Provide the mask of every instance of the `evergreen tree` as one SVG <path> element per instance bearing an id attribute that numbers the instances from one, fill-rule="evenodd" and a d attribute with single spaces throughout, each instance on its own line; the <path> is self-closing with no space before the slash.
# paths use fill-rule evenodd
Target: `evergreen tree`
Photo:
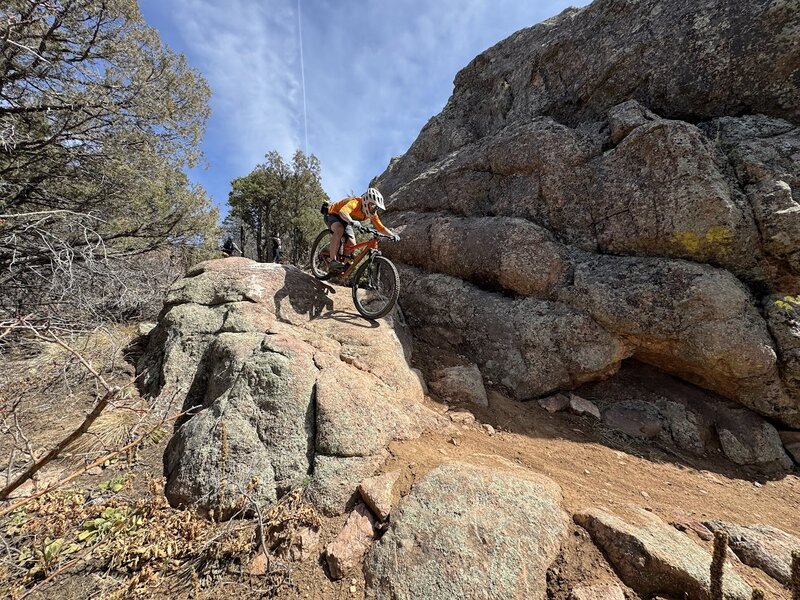
<path id="1" fill-rule="evenodd" d="M 115 278 L 114 261 L 172 248 L 202 245 L 217 237 L 216 216 L 202 188 L 190 185 L 184 171 L 199 160 L 198 147 L 208 115 L 209 89 L 202 77 L 186 65 L 184 58 L 163 46 L 156 31 L 144 24 L 136 0 L 6 0 L 0 7 L 0 283 L 2 308 L 6 311 L 29 310 L 32 298 L 47 299 L 47 305 L 61 307 L 96 284 L 96 278 Z"/>
<path id="2" fill-rule="evenodd" d="M 233 180 L 229 197 L 230 212 L 225 225 L 246 255 L 261 262 L 272 260 L 272 239 L 277 236 L 284 242 L 284 254 L 295 264 L 301 264 L 306 260 L 309 249 L 316 235 L 324 226 L 318 209 L 328 198 L 321 186 L 320 163 L 314 155 L 309 156 L 298 150 L 293 157 L 291 163 L 287 163 L 279 153 L 273 150 L 266 154 L 265 162 L 256 166 L 250 174 Z"/>

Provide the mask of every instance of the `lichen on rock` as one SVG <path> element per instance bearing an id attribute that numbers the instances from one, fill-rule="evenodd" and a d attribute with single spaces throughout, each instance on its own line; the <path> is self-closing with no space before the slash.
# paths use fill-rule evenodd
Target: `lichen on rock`
<path id="1" fill-rule="evenodd" d="M 408 365 L 398 331 L 402 326 L 397 316 L 383 319 L 376 328 L 353 327 L 347 319 L 336 319 L 340 313 L 356 313 L 348 294 L 340 294 L 296 268 L 231 258 L 199 264 L 171 288 L 163 311 L 139 365 L 144 387 L 153 395 L 182 406 L 187 414 L 180 419 L 164 455 L 167 497 L 175 505 L 193 505 L 221 519 L 252 510 L 252 503 L 270 503 L 291 489 L 309 485 L 309 495 L 327 515 L 344 513 L 360 482 L 381 467 L 385 446 L 394 439 L 412 439 L 436 424 L 438 416 L 421 404 L 423 394 L 419 378 Z"/>

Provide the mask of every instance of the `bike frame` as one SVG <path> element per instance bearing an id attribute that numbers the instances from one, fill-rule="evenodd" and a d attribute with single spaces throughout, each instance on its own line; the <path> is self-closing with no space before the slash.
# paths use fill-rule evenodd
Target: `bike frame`
<path id="1" fill-rule="evenodd" d="M 347 269 L 336 275 L 340 276 L 348 277 L 352 275 L 364 259 L 368 257 L 371 258 L 380 253 L 378 249 L 378 239 L 374 237 L 365 242 L 349 246 L 345 243 L 344 250 L 355 253 L 352 263 Z M 330 263 L 331 259 L 329 250 L 327 259 Z"/>

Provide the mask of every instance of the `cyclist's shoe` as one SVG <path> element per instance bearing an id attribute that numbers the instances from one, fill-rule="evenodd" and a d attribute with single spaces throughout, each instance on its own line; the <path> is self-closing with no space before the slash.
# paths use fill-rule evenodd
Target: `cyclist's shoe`
<path id="1" fill-rule="evenodd" d="M 341 273 L 347 269 L 348 265 L 345 263 L 335 260 L 330 262 L 330 273 Z"/>

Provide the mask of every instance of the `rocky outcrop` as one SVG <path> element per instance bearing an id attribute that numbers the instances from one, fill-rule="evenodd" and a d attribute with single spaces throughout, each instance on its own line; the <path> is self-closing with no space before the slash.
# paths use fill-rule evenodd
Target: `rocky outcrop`
<path id="1" fill-rule="evenodd" d="M 634 361 L 626 361 L 618 373 L 607 380 L 590 383 L 580 388 L 579 393 L 594 401 L 602 409 L 602 419 L 605 426 L 634 438 L 656 441 L 700 457 L 719 447 L 728 459 L 737 464 L 757 467 L 764 472 L 773 473 L 784 472 L 792 468 L 791 460 L 782 446 L 779 434 L 773 425 L 754 412 L 700 388 L 663 373 L 657 369 Z"/>
<path id="2" fill-rule="evenodd" d="M 711 555 L 684 535 L 651 513 L 637 508 L 631 508 L 631 518 L 625 519 L 601 509 L 594 509 L 575 513 L 574 519 L 577 524 L 587 529 L 595 543 L 603 550 L 624 582 L 640 594 L 653 595 L 663 594 L 677 597 L 686 596 L 703 600 L 711 600 L 710 589 L 710 577 Z M 753 590 L 726 564 L 723 579 L 723 591 L 725 600 L 749 600 Z"/>
<path id="3" fill-rule="evenodd" d="M 442 598 L 544 598 L 546 589 L 545 573 L 557 555 L 567 531 L 567 516 L 560 507 L 561 495 L 557 486 L 548 478 L 520 469 L 448 463 L 431 471 L 417 482 L 410 493 L 393 512 L 389 529 L 369 554 L 365 566 L 368 598 Z"/>
<path id="4" fill-rule="evenodd" d="M 527 399 L 609 375 L 625 357 L 636 357 L 794 427 L 800 427 L 800 325 L 800 312 L 784 301 L 800 292 L 800 111 L 800 55 L 793 41 L 800 35 L 800 14 L 790 0 L 757 5 L 744 0 L 688 2 L 598 0 L 509 37 L 473 60 L 457 77 L 448 106 L 428 123 L 412 146 L 374 182 L 390 199 L 388 221 L 402 230 L 404 240 L 388 249 L 394 258 L 416 269 L 404 272 L 403 304 L 416 331 L 438 343 L 457 345 L 467 324 L 472 332 L 463 340 L 485 375 Z"/>
<path id="5" fill-rule="evenodd" d="M 528 297 L 510 297 L 502 294 L 486 292 L 477 286 L 454 277 L 404 267 L 400 270 L 403 283 L 402 303 L 406 309 L 409 323 L 420 338 L 467 354 L 480 364 L 484 376 L 507 387 L 516 398 L 523 399 L 544 395 L 554 390 L 576 387 L 582 383 L 612 374 L 631 352 L 623 342 L 606 331 L 586 313 L 565 304 Z"/>
<path id="6" fill-rule="evenodd" d="M 139 367 L 145 389 L 164 400 L 181 404 L 188 412 L 175 431 L 165 453 L 166 495 L 174 505 L 193 504 L 224 518 L 248 508 L 250 502 L 268 503 L 309 480 L 309 495 L 326 514 L 343 513 L 362 479 L 374 473 L 383 462 L 385 446 L 392 440 L 413 438 L 436 423 L 436 415 L 421 405 L 423 394 L 418 377 L 408 366 L 397 332 L 402 326 L 397 317 L 384 319 L 377 328 L 360 328 L 337 316 L 356 313 L 346 293 L 341 294 L 295 268 L 231 258 L 199 264 L 171 288 L 161 315 Z"/>

